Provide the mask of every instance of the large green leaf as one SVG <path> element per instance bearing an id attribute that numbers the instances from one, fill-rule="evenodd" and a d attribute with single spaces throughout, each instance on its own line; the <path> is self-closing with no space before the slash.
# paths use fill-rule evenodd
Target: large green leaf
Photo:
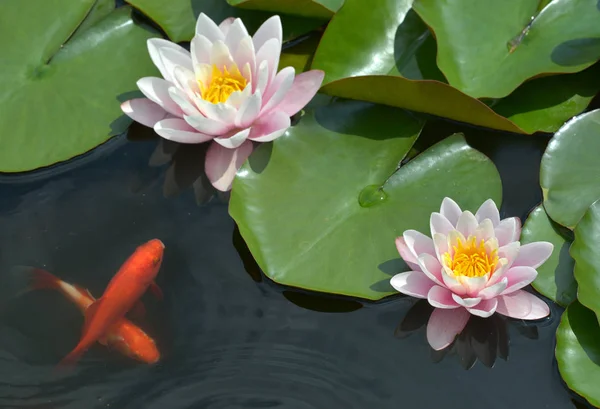
<path id="1" fill-rule="evenodd" d="M 569 253 L 569 248 L 572 241 L 564 238 L 555 224 L 547 215 L 542 205 L 540 205 L 533 210 L 529 215 L 523 227 L 521 235 L 521 244 L 525 244 L 537 241 L 546 241 L 554 244 L 554 251 L 548 260 L 541 266 L 537 268 L 538 274 L 536 279 L 532 284 L 537 291 L 561 305 L 566 306 L 576 299 L 577 295 L 577 286 L 573 274 L 574 262 Z"/>
<path id="2" fill-rule="evenodd" d="M 197 18 L 200 13 L 204 13 L 218 24 L 223 20 L 229 17 L 240 17 L 250 32 L 254 32 L 272 13 L 243 9 L 230 6 L 225 0 L 125 0 L 131 5 L 145 14 L 160 26 L 173 42 L 190 41 L 193 37 Z M 319 19 L 282 15 L 283 35 L 283 40 L 288 41 L 315 29 L 324 24 L 325 20 Z"/>
<path id="3" fill-rule="evenodd" d="M 396 171 L 399 162 L 406 156 L 422 126 L 402 110 L 355 101 L 338 101 L 307 112 L 300 122 L 272 144 L 261 145 L 252 155 L 234 180 L 229 211 L 238 224 L 241 234 L 259 265 L 272 280 L 290 286 L 375 300 L 395 292 L 388 283 L 392 275 L 407 268 L 400 259 L 393 240 L 407 229 L 428 230 L 430 213 L 438 210 L 444 196 L 452 196 L 465 208 L 474 210 L 489 197 L 500 203 L 501 185 L 497 170 L 489 159 L 479 152 L 469 147 L 461 136 L 454 135 L 425 151 Z"/>
<path id="4" fill-rule="evenodd" d="M 305 38 L 289 47 L 285 47 L 282 51 L 279 62 L 279 69 L 290 66 L 294 67 L 296 74 L 309 70 L 313 56 L 321 38 L 320 33 L 315 32 Z"/>
<path id="5" fill-rule="evenodd" d="M 416 0 L 413 7 L 435 34 L 438 46 L 438 65 L 450 84 L 469 95 L 477 98 L 481 97 L 500 98 L 508 95 L 527 79 L 546 73 L 578 72 L 591 65 L 600 58 L 600 11 L 597 0 L 553 0 L 539 12 L 540 0 L 514 0 L 492 1 L 470 0 Z"/>
<path id="6" fill-rule="evenodd" d="M 131 8 L 125 7 L 109 13 L 110 9 L 105 2 L 64 0 L 23 2 L 19 0 L 5 0 L 0 5 L 0 45 L 2 49 L 2 75 L 0 81 L 0 171 L 12 172 L 29 170 L 66 160 L 83 153 L 104 142 L 112 136 L 124 131 L 130 122 L 121 112 L 118 101 L 126 99 L 126 93 L 136 90 L 135 82 L 141 77 L 157 73 L 148 55 L 145 41 L 156 34 L 148 28 L 135 24 L 131 18 Z M 97 21 L 93 24 L 86 23 L 86 16 Z M 77 29 L 85 23 L 88 27 L 83 32 Z"/>
<path id="7" fill-rule="evenodd" d="M 578 300 L 585 306 L 595 312 L 600 321 L 600 213 L 600 201 L 595 201 L 588 209 L 574 231 L 575 238 L 571 247 L 571 254 L 575 262 L 574 275 L 579 287 L 578 294 Z"/>
<path id="8" fill-rule="evenodd" d="M 491 106 L 495 112 L 509 119 L 528 133 L 533 133 L 539 131 L 551 133 L 555 132 L 568 120 L 586 109 L 594 97 L 600 90 L 600 62 L 578 73 L 550 76 L 534 79 L 523 84 L 507 97 L 499 100 L 496 104 Z"/>
<path id="9" fill-rule="evenodd" d="M 540 180 L 544 198 L 544 205 L 547 212 L 552 219 L 565 226 L 573 228 L 581 218 L 589 206 L 600 197 L 600 162 L 597 155 L 600 150 L 600 110 L 594 110 L 574 118 L 565 124 L 552 138 L 542 158 L 540 174 Z"/>
<path id="10" fill-rule="evenodd" d="M 328 19 L 332 17 L 339 8 L 344 4 L 344 0 L 288 0 L 284 1 L 278 0 L 227 0 L 229 4 L 242 8 L 266 11 L 324 19 Z"/>
<path id="11" fill-rule="evenodd" d="M 556 335 L 556 356 L 559 370 L 562 377 L 570 389 L 587 399 L 593 406 L 600 407 L 600 358 L 600 327 L 593 313 L 578 302 L 573 302 L 563 314 Z"/>

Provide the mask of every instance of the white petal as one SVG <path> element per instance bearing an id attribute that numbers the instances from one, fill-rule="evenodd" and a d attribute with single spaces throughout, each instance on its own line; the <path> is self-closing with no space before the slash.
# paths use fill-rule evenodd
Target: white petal
<path id="1" fill-rule="evenodd" d="M 223 33 L 216 24 L 216 23 L 203 13 L 200 13 L 196 25 L 195 31 L 196 35 L 206 37 L 209 41 L 213 42 L 218 41 L 224 41 L 225 37 Z"/>
<path id="2" fill-rule="evenodd" d="M 498 240 L 500 246 L 503 246 L 509 243 L 514 241 L 519 240 L 521 229 L 521 222 L 519 218 L 515 217 L 511 218 L 503 219 L 498 226 L 495 227 L 495 235 Z"/>
<path id="3" fill-rule="evenodd" d="M 182 143 L 201 143 L 212 139 L 212 137 L 198 132 L 187 124 L 184 120 L 177 118 L 172 118 L 160 121 L 155 124 L 154 129 L 157 134 L 166 139 Z"/>
<path id="4" fill-rule="evenodd" d="M 497 283 L 492 285 L 485 288 L 479 292 L 478 297 L 481 297 L 483 299 L 488 299 L 497 297 L 500 293 L 506 289 L 508 282 L 508 278 L 504 277 Z"/>
<path id="5" fill-rule="evenodd" d="M 493 315 L 497 308 L 498 304 L 498 301 L 495 297 L 494 299 L 484 300 L 474 307 L 467 309 L 471 314 L 485 318 L 489 317 L 489 316 Z"/>
<path id="6" fill-rule="evenodd" d="M 237 18 L 233 22 L 229 27 L 229 29 L 225 38 L 225 43 L 229 48 L 231 50 L 236 50 L 243 39 L 248 38 L 251 42 L 251 38 L 248 33 L 248 32 L 241 19 Z"/>
<path id="7" fill-rule="evenodd" d="M 177 87 L 185 92 L 188 98 L 194 94 L 199 92 L 199 88 L 193 71 L 187 69 L 180 66 L 176 66 L 173 72 L 174 82 Z"/>
<path id="8" fill-rule="evenodd" d="M 257 52 L 256 57 L 256 61 L 259 62 L 267 61 L 268 65 L 268 78 L 267 87 L 269 86 L 275 77 L 278 67 L 281 51 L 281 44 L 278 40 L 274 39 L 269 39 Z"/>
<path id="9" fill-rule="evenodd" d="M 191 126 L 200 132 L 209 135 L 217 136 L 221 136 L 228 132 L 232 130 L 233 126 L 225 123 L 208 118 L 203 115 L 199 113 L 196 115 L 184 115 L 185 121 Z"/>
<path id="10" fill-rule="evenodd" d="M 176 66 L 180 66 L 192 72 L 193 72 L 193 66 L 190 54 L 188 53 L 185 54 L 178 50 L 163 47 L 158 50 L 160 56 L 163 62 L 165 68 L 171 75 L 172 80 L 174 78 L 173 73 Z"/>
<path id="11" fill-rule="evenodd" d="M 260 91 L 258 91 L 246 99 L 240 107 L 235 118 L 234 122 L 236 127 L 241 128 L 248 128 L 257 118 L 260 112 L 262 103 L 262 99 Z"/>
<path id="12" fill-rule="evenodd" d="M 254 82 L 254 74 L 256 70 L 256 62 L 255 51 L 253 43 L 251 39 L 244 38 L 239 44 L 234 53 L 233 57 L 235 62 L 240 69 L 245 78 L 250 82 Z M 248 65 L 248 72 L 244 73 L 245 69 L 247 63 Z"/>
<path id="13" fill-rule="evenodd" d="M 279 16 L 274 15 L 263 23 L 254 34 L 253 39 L 255 49 L 260 49 L 268 40 L 272 39 L 276 39 L 280 45 L 282 43 L 282 25 Z"/>
<path id="14" fill-rule="evenodd" d="M 452 296 L 453 300 L 461 306 L 471 308 L 469 307 L 474 307 L 480 303 L 481 302 L 481 298 L 463 298 L 453 293 Z"/>
<path id="15" fill-rule="evenodd" d="M 135 121 L 149 127 L 153 127 L 157 122 L 162 120 L 169 116 L 169 115 L 161 106 L 146 98 L 138 98 L 126 101 L 121 104 L 121 108 L 124 113 Z"/>
<path id="16" fill-rule="evenodd" d="M 219 70 L 223 70 L 225 67 L 229 69 L 233 64 L 233 58 L 228 47 L 221 41 L 217 41 L 213 43 L 210 54 L 210 64 L 216 66 Z"/>
<path id="17" fill-rule="evenodd" d="M 200 114 L 196 106 L 191 103 L 185 93 L 176 87 L 172 86 L 168 90 L 170 96 L 175 103 L 177 103 L 185 115 L 190 115 L 192 116 Z"/>
<path id="18" fill-rule="evenodd" d="M 281 102 L 293 84 L 295 73 L 295 69 L 292 67 L 286 67 L 279 72 L 272 83 L 268 86 L 265 98 L 267 100 L 262 109 L 261 113 L 265 114 L 276 108 Z"/>
<path id="19" fill-rule="evenodd" d="M 192 40 L 190 44 L 191 57 L 194 68 L 199 64 L 210 64 L 210 52 L 212 48 L 212 43 L 206 37 L 202 36 L 195 36 Z"/>
<path id="20" fill-rule="evenodd" d="M 435 284 L 419 271 L 410 271 L 408 272 L 400 273 L 393 276 L 390 281 L 393 288 L 402 293 L 410 296 L 422 299 L 426 299 L 429 291 Z"/>
<path id="21" fill-rule="evenodd" d="M 433 212 L 430 217 L 430 229 L 432 237 L 436 234 L 448 235 L 451 231 L 455 230 L 455 228 L 446 217 L 439 213 Z"/>
<path id="22" fill-rule="evenodd" d="M 164 79 L 168 81 L 172 81 L 171 73 L 166 69 L 159 51 L 161 49 L 169 48 L 176 51 L 181 54 L 189 56 L 189 52 L 182 47 L 174 43 L 167 40 L 156 38 L 151 39 L 147 40 L 147 45 L 150 57 L 154 64 L 159 70 Z"/>
<path id="23" fill-rule="evenodd" d="M 463 234 L 466 238 L 473 234 L 478 224 L 477 220 L 473 214 L 469 211 L 464 211 L 459 218 L 457 224 L 456 229 Z"/>
<path id="24" fill-rule="evenodd" d="M 446 236 L 442 234 L 437 233 L 433 235 L 433 239 L 435 250 L 436 256 L 437 256 L 439 260 L 443 262 L 443 256 L 447 251 L 448 253 L 448 241 Z"/>
<path id="25" fill-rule="evenodd" d="M 488 199 L 483 203 L 477 211 L 475 216 L 480 223 L 485 219 L 490 219 L 494 227 L 498 226 L 500 222 L 500 218 L 498 209 L 495 203 L 492 199 Z"/>
<path id="26" fill-rule="evenodd" d="M 235 119 L 236 113 L 236 109 L 228 104 L 226 103 L 220 103 L 214 104 L 207 101 L 202 100 L 200 97 L 196 96 L 193 100 L 195 104 L 203 115 L 210 119 L 222 122 L 226 124 L 233 124 Z"/>
<path id="27" fill-rule="evenodd" d="M 137 86 L 147 98 L 159 105 L 169 113 L 175 116 L 181 117 L 183 116 L 183 112 L 179 106 L 172 99 L 168 90 L 171 85 L 172 84 L 163 79 L 152 77 L 144 77 L 137 81 Z"/>
<path id="28" fill-rule="evenodd" d="M 440 210 L 441 215 L 442 215 L 455 227 L 458 221 L 458 219 L 462 213 L 462 211 L 460 207 L 455 201 L 448 197 L 445 197 L 442 202 Z"/>
<path id="29" fill-rule="evenodd" d="M 253 82 L 254 92 L 261 92 L 261 95 L 266 89 L 268 84 L 269 78 L 269 65 L 267 61 L 261 61 L 257 69 L 255 76 L 257 81 Z"/>
<path id="30" fill-rule="evenodd" d="M 250 129 L 246 129 L 239 131 L 227 136 L 214 138 L 214 141 L 218 143 L 222 146 L 229 149 L 234 149 L 238 147 L 247 140 L 248 136 L 250 132 Z"/>
<path id="31" fill-rule="evenodd" d="M 219 25 L 219 28 L 225 36 L 227 35 L 231 25 L 234 22 L 235 18 L 236 17 L 227 17 L 229 18 L 225 18 Z"/>

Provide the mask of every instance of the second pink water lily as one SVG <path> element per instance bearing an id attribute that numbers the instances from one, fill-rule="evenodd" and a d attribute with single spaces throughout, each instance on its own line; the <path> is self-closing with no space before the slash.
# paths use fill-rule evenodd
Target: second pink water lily
<path id="1" fill-rule="evenodd" d="M 520 220 L 516 217 L 500 220 L 499 211 L 494 201 L 490 199 L 483 203 L 475 214 L 468 211 L 462 211 L 458 204 L 449 198 L 444 198 L 440 211 L 432 214 L 430 221 L 431 238 L 415 230 L 408 230 L 395 240 L 398 251 L 411 270 L 395 275 L 391 280 L 391 284 L 397 291 L 418 298 L 426 299 L 435 309 L 427 324 L 427 338 L 432 348 L 439 350 L 447 347 L 464 328 L 471 314 L 486 318 L 496 312 L 514 318 L 530 320 L 546 317 L 549 313 L 548 305 L 536 296 L 521 289 L 534 281 L 537 275 L 537 268 L 549 258 L 554 246 L 548 242 L 537 242 L 521 245 L 519 241 L 521 230 Z"/>
<path id="2" fill-rule="evenodd" d="M 253 150 L 252 142 L 269 142 L 281 136 L 290 126 L 290 117 L 299 111 L 314 97 L 324 78 L 323 71 L 314 70 L 295 75 L 294 67 L 286 67 L 278 72 L 282 41 L 282 28 L 279 16 L 270 17 L 251 37 L 240 19 L 228 18 L 218 25 L 203 13 L 197 19 L 195 35 L 188 51 L 179 45 L 163 39 L 149 39 L 148 44 L 149 55 L 164 78 L 150 77 L 142 78 L 136 84 L 146 97 L 127 101 L 120 106 L 126 114 L 139 123 L 153 128 L 160 137 L 182 143 L 212 142 L 206 154 L 205 170 L 210 181 L 219 190 L 226 191 L 230 189 L 235 174 Z"/>

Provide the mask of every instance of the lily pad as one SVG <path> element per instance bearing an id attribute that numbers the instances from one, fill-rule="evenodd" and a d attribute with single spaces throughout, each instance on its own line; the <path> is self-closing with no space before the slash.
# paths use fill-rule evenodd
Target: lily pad
<path id="1" fill-rule="evenodd" d="M 362 102 L 338 101 L 305 112 L 300 122 L 272 144 L 263 144 L 256 150 L 238 173 L 233 185 L 229 210 L 250 250 L 265 274 L 278 283 L 311 290 L 376 300 L 397 292 L 388 284 L 392 275 L 408 268 L 400 259 L 393 240 L 407 229 L 428 230 L 430 213 L 438 210 L 444 196 L 455 197 L 462 207 L 473 210 L 490 197 L 500 204 L 501 182 L 496 168 L 486 156 L 468 146 L 462 136 L 454 135 L 423 152 L 397 170 L 398 164 L 408 153 L 423 126 L 403 110 Z"/>
<path id="2" fill-rule="evenodd" d="M 446 1 L 430 0 L 417 0 L 413 7 L 435 34 L 438 47 L 438 65 L 451 85 L 473 97 L 501 98 L 508 95 L 526 80 L 542 74 L 578 72 L 590 66 L 600 58 L 600 9 L 597 5 L 597 0 L 556 0 L 549 3 L 539 11 L 540 0 L 515 0 L 493 1 L 467 0 Z"/>
<path id="3" fill-rule="evenodd" d="M 575 238 L 571 248 L 571 254 L 575 262 L 574 275 L 579 287 L 578 294 L 578 299 L 583 305 L 596 313 L 600 321 L 600 246 L 597 244 L 600 243 L 600 201 L 596 201 L 588 209 L 574 231 Z"/>
<path id="4" fill-rule="evenodd" d="M 281 13 L 324 19 L 330 19 L 340 7 L 344 4 L 344 0 L 288 0 L 284 1 L 278 0 L 227 0 L 230 5 L 246 9 L 250 9 L 268 11 L 277 13 Z"/>
<path id="5" fill-rule="evenodd" d="M 175 42 L 190 41 L 193 37 L 197 18 L 200 13 L 204 13 L 218 23 L 229 17 L 239 17 L 243 19 L 244 24 L 250 32 L 253 32 L 274 13 L 243 9 L 229 5 L 226 0 L 125 0 L 131 5 L 145 14 L 163 29 L 170 39 Z M 282 15 L 283 41 L 289 41 L 315 29 L 325 24 L 327 20 L 292 16 Z"/>
<path id="6" fill-rule="evenodd" d="M 554 133 L 567 121 L 574 116 L 579 114 L 586 109 L 594 97 L 600 90 L 600 64 L 598 63 L 578 73 L 550 76 L 534 79 L 523 84 L 512 93 L 491 106 L 494 111 L 510 120 L 528 133 L 541 132 Z"/>
<path id="7" fill-rule="evenodd" d="M 600 162 L 597 154 L 600 150 L 600 110 L 595 110 L 575 117 L 565 124 L 552 138 L 541 160 L 540 181 L 544 198 L 544 206 L 549 216 L 555 221 L 572 229 L 576 225 L 590 205 L 600 197 L 600 181 L 597 177 L 600 173 Z"/>
<path id="8" fill-rule="evenodd" d="M 136 90 L 135 82 L 142 76 L 155 75 L 156 70 L 148 55 L 146 40 L 157 35 L 152 29 L 133 23 L 130 7 L 120 8 L 107 14 L 106 8 L 92 8 L 99 5 L 93 0 L 84 1 L 58 0 L 51 2 L 23 2 L 19 0 L 6 0 L 0 4 L 0 35 L 2 39 L 3 73 L 0 79 L 0 146 L 0 171 L 9 172 L 27 171 L 66 160 L 86 152 L 126 129 L 130 122 L 121 112 L 119 98 L 126 99 L 125 93 Z M 86 17 L 100 19 L 82 32 L 77 29 L 87 22 Z M 118 62 L 127 61 L 125 71 Z"/>
<path id="9" fill-rule="evenodd" d="M 537 269 L 538 275 L 532 286 L 539 292 L 564 307 L 568 305 L 577 298 L 577 284 L 573 275 L 574 261 L 568 252 L 572 241 L 567 239 L 560 233 L 559 228 L 547 215 L 541 204 L 530 213 L 523 227 L 521 235 L 521 245 L 537 241 L 546 241 L 554 244 L 554 251 L 548 260 Z"/>
<path id="10" fill-rule="evenodd" d="M 290 46 L 283 49 L 279 61 L 279 70 L 289 66 L 294 67 L 296 74 L 309 70 L 316 49 L 321 39 L 320 33 L 314 32 L 305 38 Z"/>
<path id="11" fill-rule="evenodd" d="M 593 312 L 583 306 L 578 302 L 573 302 L 563 314 L 556 335 L 556 356 L 559 370 L 562 377 L 568 387 L 583 397 L 594 406 L 600 407 L 600 368 L 600 327 Z"/>

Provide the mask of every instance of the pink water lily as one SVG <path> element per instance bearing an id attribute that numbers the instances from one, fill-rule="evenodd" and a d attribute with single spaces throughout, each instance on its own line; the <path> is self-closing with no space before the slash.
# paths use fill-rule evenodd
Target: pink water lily
<path id="1" fill-rule="evenodd" d="M 268 142 L 280 137 L 290 126 L 290 117 L 299 111 L 313 98 L 323 81 L 324 73 L 318 69 L 295 75 L 294 67 L 285 67 L 277 73 L 282 45 L 282 28 L 279 16 L 270 17 L 251 37 L 240 19 L 228 18 L 218 25 L 203 13 L 197 19 L 195 35 L 190 44 L 191 52 L 176 44 L 162 39 L 148 39 L 149 55 L 164 78 L 144 77 L 136 83 L 146 97 L 127 101 L 121 105 L 122 110 L 135 121 L 153 128 L 160 137 L 182 143 L 212 142 L 206 153 L 205 171 L 213 186 L 222 191 L 229 190 L 236 173 L 253 150 L 252 142 Z"/>
<path id="2" fill-rule="evenodd" d="M 426 299 L 435 308 L 429 319 L 427 327 L 427 339 L 433 349 L 439 350 L 447 347 L 464 328 L 471 314 L 486 318 L 497 312 L 506 316 L 527 320 L 541 319 L 549 314 L 549 306 L 534 295 L 521 289 L 534 281 L 537 275 L 536 269 L 549 258 L 554 246 L 548 242 L 537 242 L 521 245 L 519 241 L 521 230 L 520 220 L 516 217 L 500 220 L 498 208 L 491 198 L 483 203 L 475 215 L 468 211 L 463 211 L 451 198 L 444 198 L 440 211 L 432 214 L 430 220 L 431 238 L 415 230 L 408 230 L 396 239 L 396 247 L 411 271 L 400 273 L 391 278 L 391 284 L 397 291 L 418 298 Z"/>

